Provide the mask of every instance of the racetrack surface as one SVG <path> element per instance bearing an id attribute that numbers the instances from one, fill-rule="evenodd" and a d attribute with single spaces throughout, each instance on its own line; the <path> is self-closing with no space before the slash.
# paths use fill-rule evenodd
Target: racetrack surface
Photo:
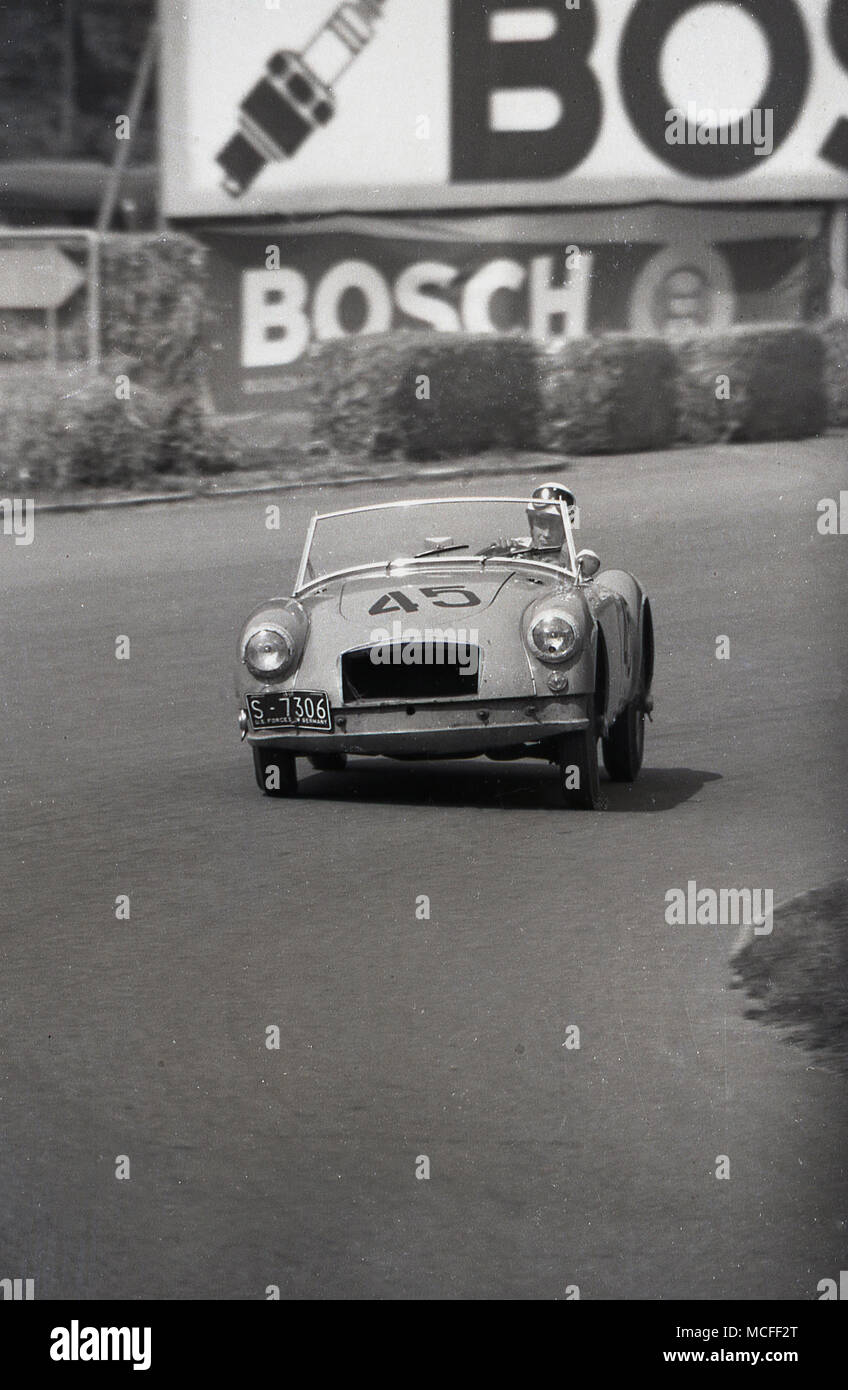
<path id="1" fill-rule="evenodd" d="M 287 803 L 262 798 L 236 728 L 232 673 L 236 629 L 256 601 L 287 589 L 310 511 L 416 494 L 415 488 L 282 496 L 283 531 L 264 527 L 274 496 L 38 518 L 31 548 L 0 535 L 4 805 L 0 1097 L 0 1277 L 34 1277 L 37 1298 L 262 1298 L 271 1284 L 286 1298 L 564 1298 L 574 1284 L 585 1299 L 812 1299 L 848 1258 L 844 1077 L 744 1016 L 745 996 L 728 988 L 735 927 L 667 926 L 665 892 L 687 886 L 773 888 L 776 902 L 846 872 L 845 539 L 816 534 L 816 503 L 844 486 L 844 439 L 578 462 L 564 476 L 581 503 L 580 543 L 642 579 L 652 598 L 657 628 L 656 708 L 642 776 L 633 790 L 604 782 L 609 807 L 597 816 L 559 810 L 554 771 L 542 764 L 352 762 L 344 775 L 317 774 L 301 763 L 301 796 Z M 556 473 L 447 486 L 443 492 L 523 493 Z M 130 895 L 130 921 L 115 919 L 117 895 Z M 130 660 L 115 660 L 116 636 L 130 636 Z M 730 661 L 715 659 L 717 635 L 730 636 Z M 430 921 L 415 919 L 420 894 L 430 896 Z M 130 1180 L 115 1179 L 117 1156 L 130 1158 Z M 265 1048 L 268 1026 L 280 1027 L 280 1051 Z M 415 1179 L 418 1156 L 429 1157 L 430 1180 Z M 580 1027 L 580 1050 L 565 1047 L 569 1025 Z M 730 1180 L 715 1178 L 720 1154 L 730 1158 Z"/>

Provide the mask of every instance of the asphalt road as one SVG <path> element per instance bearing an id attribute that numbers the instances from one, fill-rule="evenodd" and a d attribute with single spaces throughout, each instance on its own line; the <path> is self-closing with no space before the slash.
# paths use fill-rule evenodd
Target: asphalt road
<path id="1" fill-rule="evenodd" d="M 576 1284 L 583 1299 L 810 1299 L 848 1260 L 844 1077 L 744 1016 L 745 997 L 729 988 L 734 927 L 668 927 L 664 894 L 684 885 L 773 888 L 776 902 L 846 871 L 846 539 L 816 534 L 816 502 L 844 488 L 844 439 L 816 443 L 577 463 L 566 476 L 582 507 L 581 542 L 642 579 L 652 596 L 658 631 L 656 709 L 642 777 L 634 789 L 607 786 L 608 809 L 593 816 L 558 809 L 554 773 L 543 765 L 354 763 L 344 776 L 303 772 L 299 799 L 277 803 L 261 797 L 236 730 L 230 671 L 236 627 L 254 603 L 289 584 L 308 514 L 341 495 L 299 495 L 38 517 L 31 548 L 0 535 L 3 743 L 0 999 L 0 1277 L 34 1277 L 37 1298 L 260 1298 L 275 1284 L 284 1298 L 561 1298 Z M 488 480 L 476 491 L 524 491 L 526 478 Z M 265 506 L 282 504 L 284 531 L 265 529 Z M 730 661 L 716 660 L 716 636 L 730 636 Z M 417 895 L 430 896 L 431 920 L 416 920 Z M 115 660 L 116 636 L 130 637 L 130 660 Z M 130 921 L 115 919 L 119 894 L 130 896 Z M 388 492 L 344 491 L 351 506 Z M 564 1047 L 569 1025 L 580 1027 L 580 1050 Z M 280 1027 L 280 1050 L 265 1048 L 268 1026 Z M 129 1180 L 115 1177 L 119 1155 L 130 1159 Z M 720 1154 L 730 1159 L 730 1179 L 715 1177 Z M 420 1155 L 429 1158 L 430 1180 L 415 1178 Z"/>

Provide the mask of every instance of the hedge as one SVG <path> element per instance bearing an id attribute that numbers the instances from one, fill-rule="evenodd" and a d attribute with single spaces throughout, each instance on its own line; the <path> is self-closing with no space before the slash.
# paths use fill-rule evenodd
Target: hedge
<path id="1" fill-rule="evenodd" d="M 573 340 L 552 354 L 520 338 L 390 335 L 347 339 L 326 344 L 314 353 L 313 426 L 316 437 L 342 453 L 398 453 L 414 459 L 461 455 L 495 447 L 591 454 L 661 450 L 676 444 L 791 439 L 821 434 L 829 423 L 848 423 L 848 324 L 838 322 L 821 333 L 802 326 L 759 326 L 673 342 L 616 335 Z M 424 380 L 431 397 L 420 398 Z"/>
<path id="2" fill-rule="evenodd" d="M 351 338 L 324 344 L 313 353 L 313 426 L 316 436 L 340 452 L 373 455 L 396 452 L 413 459 L 453 456 L 495 448 L 519 449 L 550 448 L 579 454 L 669 447 L 676 435 L 675 362 L 670 348 L 662 342 L 621 338 L 579 339 L 550 356 L 529 340 L 515 337 L 410 335 Z"/>
<path id="3" fill-rule="evenodd" d="M 206 282 L 206 250 L 189 236 L 169 232 L 143 235 L 111 234 L 102 239 L 100 271 L 103 356 L 121 354 L 128 360 L 134 379 L 154 387 L 193 383 L 202 379 L 207 359 L 204 345 L 212 334 Z M 42 361 L 45 353 L 44 314 L 7 310 L 0 314 L 0 360 L 11 362 Z M 87 349 L 85 293 L 82 289 L 60 313 L 59 329 L 60 359 L 83 363 Z M 68 251 L 81 266 L 85 263 L 69 242 Z"/>
<path id="4" fill-rule="evenodd" d="M 316 346 L 310 354 L 314 447 L 379 458 L 394 453 L 414 460 L 467 455 L 488 449 L 521 450 L 545 449 L 574 454 L 660 450 L 676 444 L 800 438 L 848 423 L 848 319 L 819 327 L 757 325 L 675 342 L 614 335 L 573 340 L 552 353 L 518 336 L 405 333 L 352 337 Z M 247 461 L 247 455 L 211 430 L 204 410 L 209 319 L 205 249 L 191 237 L 170 233 L 105 237 L 102 248 L 102 312 L 104 367 L 99 380 L 65 393 L 45 368 L 4 368 L 0 374 L 0 482 L 5 487 L 30 477 L 45 486 L 127 485 L 159 475 L 213 472 Z M 40 315 L 0 313 L 0 359 L 24 362 L 43 354 L 44 330 Z M 85 348 L 84 296 L 78 294 L 60 317 L 61 356 L 83 359 Z M 131 378 L 132 399 L 124 403 L 115 397 L 114 378 L 119 371 Z"/>
<path id="5" fill-rule="evenodd" d="M 203 375 L 207 360 L 205 347 L 212 330 L 206 285 L 206 250 L 190 237 L 172 233 L 149 236 L 114 235 L 105 239 L 101 257 L 103 354 L 121 353 L 134 361 L 134 375 L 140 382 L 170 386 L 193 383 Z"/>
<path id="6" fill-rule="evenodd" d="M 527 448 L 536 436 L 540 411 L 540 386 L 535 347 L 525 339 L 484 336 L 386 335 L 336 340 L 317 347 L 312 355 L 313 381 L 312 403 L 315 434 L 340 451 L 378 455 L 399 452 L 410 458 L 435 458 L 496 448 Z"/>
<path id="7" fill-rule="evenodd" d="M 67 488 L 145 485 L 160 475 L 213 473 L 233 467 L 236 460 L 220 434 L 206 421 L 193 388 L 178 387 L 169 391 L 152 390 L 131 381 L 127 400 L 117 393 L 115 376 L 81 377 L 71 390 L 46 371 L 39 375 L 28 373 L 13 390 L 0 392 L 0 488 L 20 492 L 33 488 L 60 491 Z"/>
<path id="8" fill-rule="evenodd" d="M 678 345 L 676 354 L 679 368 L 680 440 L 690 443 L 761 441 L 804 438 L 824 432 L 829 417 L 825 375 L 825 350 L 822 336 L 809 328 L 797 326 L 762 326 L 700 336 Z"/>
<path id="9" fill-rule="evenodd" d="M 60 315 L 60 373 L 54 373 L 41 362 L 27 369 L 7 366 L 0 377 L 0 485 L 7 488 L 31 486 L 58 490 L 81 486 L 135 486 L 169 474 L 191 475 L 219 472 L 237 465 L 237 455 L 220 432 L 212 428 L 201 405 L 205 391 L 206 343 L 210 336 L 204 248 L 187 236 L 172 233 L 105 236 L 101 246 L 101 310 L 103 367 L 94 379 L 83 367 L 87 345 L 84 293 L 80 292 Z M 6 313 L 0 315 L 0 359 L 20 364 L 44 358 L 43 315 Z M 122 399 L 115 388 L 118 374 L 129 380 L 129 399 Z M 68 357 L 77 369 L 67 372 Z"/>
<path id="10" fill-rule="evenodd" d="M 672 350 L 664 341 L 611 336 L 573 340 L 553 355 L 540 357 L 543 408 L 540 441 L 549 449 L 577 454 L 612 453 L 670 448 L 677 436 L 676 364 Z"/>

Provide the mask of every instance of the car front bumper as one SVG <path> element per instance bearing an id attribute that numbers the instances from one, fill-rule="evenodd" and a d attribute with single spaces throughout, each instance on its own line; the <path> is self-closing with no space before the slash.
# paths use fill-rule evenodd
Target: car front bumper
<path id="1" fill-rule="evenodd" d="M 558 698 L 548 696 L 506 700 L 400 703 L 348 706 L 333 709 L 333 733 L 287 728 L 255 731 L 247 724 L 246 737 L 251 745 L 276 747 L 301 755 L 324 753 L 426 757 L 468 755 L 536 743 L 570 732 L 577 732 L 588 728 L 587 695 Z"/>

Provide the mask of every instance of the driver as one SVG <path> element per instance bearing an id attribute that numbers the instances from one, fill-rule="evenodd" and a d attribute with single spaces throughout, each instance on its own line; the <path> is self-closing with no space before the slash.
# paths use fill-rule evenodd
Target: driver
<path id="1" fill-rule="evenodd" d="M 570 509 L 575 506 L 575 499 L 570 490 L 560 485 L 547 485 L 535 489 L 526 511 L 531 535 L 521 538 L 499 539 L 480 552 L 485 556 L 506 556 L 546 560 L 557 564 L 563 559 L 566 539 L 559 503 L 564 503 Z"/>

